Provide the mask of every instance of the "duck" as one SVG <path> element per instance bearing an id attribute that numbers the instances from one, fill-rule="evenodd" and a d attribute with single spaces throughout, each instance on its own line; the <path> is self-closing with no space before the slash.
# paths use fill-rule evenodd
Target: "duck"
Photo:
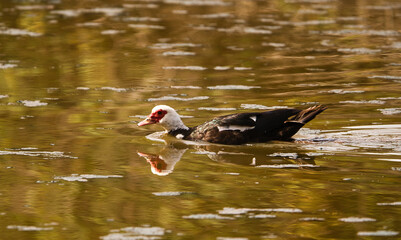
<path id="1" fill-rule="evenodd" d="M 216 117 L 200 125 L 193 127 L 187 127 L 182 121 L 180 116 L 174 108 L 166 105 L 157 105 L 152 109 L 150 114 L 142 121 L 137 124 L 140 127 L 153 124 L 159 124 L 166 130 L 167 134 L 179 139 L 193 141 L 202 141 L 216 144 L 235 145 L 239 145 L 251 143 L 261 143 L 275 140 L 282 141 L 294 141 L 293 136 L 307 123 L 313 119 L 319 114 L 328 108 L 323 105 L 317 105 L 301 110 L 293 108 L 276 109 L 271 111 L 237 113 Z"/>

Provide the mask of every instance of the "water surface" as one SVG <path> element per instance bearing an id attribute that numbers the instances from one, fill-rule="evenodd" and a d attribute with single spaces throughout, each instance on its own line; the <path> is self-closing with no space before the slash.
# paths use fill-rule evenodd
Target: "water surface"
<path id="1" fill-rule="evenodd" d="M 401 73 L 400 69 L 401 27 L 401 6 L 398 1 L 292 0 L 253 1 L 249 0 L 163 0 L 73 1 L 51 0 L 19 1 L 3 0 L 0 4 L 0 228 L 3 239 L 340 239 L 398 239 L 401 235 L 401 197 L 399 188 L 401 169 Z M 230 146 L 184 142 L 164 136 L 158 126 L 136 127 L 156 104 L 167 104 L 175 108 L 188 126 L 198 125 L 215 116 L 237 112 L 269 110 L 283 108 L 304 108 L 317 104 L 328 105 L 328 109 L 299 132 L 295 142 L 275 142 L 237 146 Z"/>

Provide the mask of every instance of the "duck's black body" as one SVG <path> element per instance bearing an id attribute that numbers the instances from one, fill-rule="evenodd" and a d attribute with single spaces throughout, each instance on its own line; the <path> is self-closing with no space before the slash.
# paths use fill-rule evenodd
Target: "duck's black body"
<path id="1" fill-rule="evenodd" d="M 234 145 L 249 143 L 264 142 L 275 140 L 281 140 L 285 141 L 292 140 L 292 136 L 297 133 L 300 128 L 313 119 L 317 115 L 327 108 L 320 105 L 303 110 L 293 109 L 281 109 L 263 112 L 242 113 L 223 116 L 215 118 L 198 126 L 191 128 L 180 128 L 168 131 L 170 135 L 187 140 L 199 140 L 214 143 Z"/>

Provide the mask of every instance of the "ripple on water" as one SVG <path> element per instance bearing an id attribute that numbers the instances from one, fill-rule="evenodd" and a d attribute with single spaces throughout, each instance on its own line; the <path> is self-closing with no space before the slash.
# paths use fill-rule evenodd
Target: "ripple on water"
<path id="1" fill-rule="evenodd" d="M 339 52 L 347 53 L 360 54 L 373 54 L 380 53 L 381 51 L 380 49 L 376 49 L 360 48 L 340 48 L 336 50 Z"/>
<path id="2" fill-rule="evenodd" d="M 273 212 L 292 213 L 299 213 L 304 212 L 300 209 L 296 208 L 237 208 L 225 207 L 222 210 L 218 210 L 218 213 L 224 215 L 235 215 L 246 214 L 250 212 Z"/>
<path id="3" fill-rule="evenodd" d="M 163 54 L 161 55 L 166 56 L 192 56 L 197 55 L 193 52 L 181 51 L 166 51 L 168 52 L 163 52 Z"/>
<path id="4" fill-rule="evenodd" d="M 39 100 L 20 100 L 19 102 L 23 104 L 24 106 L 29 107 L 37 107 L 44 106 L 48 105 L 48 103 L 42 102 Z"/>
<path id="5" fill-rule="evenodd" d="M 165 27 L 160 25 L 143 24 L 129 24 L 128 27 L 136 29 L 153 29 L 160 30 L 165 29 Z"/>
<path id="6" fill-rule="evenodd" d="M 359 101 L 353 100 L 350 100 L 346 101 L 341 101 L 338 103 L 354 104 L 376 104 L 381 105 L 386 103 L 385 101 L 379 100 L 357 100 Z"/>
<path id="7" fill-rule="evenodd" d="M 152 194 L 156 196 L 178 196 L 186 194 L 195 194 L 192 192 L 153 192 Z"/>
<path id="8" fill-rule="evenodd" d="M 73 181 L 84 182 L 88 182 L 88 179 L 98 179 L 117 178 L 121 178 L 124 176 L 118 175 L 104 175 L 86 174 L 72 174 L 69 176 L 55 176 L 54 179 L 57 180 L 63 180 L 72 182 Z"/>
<path id="9" fill-rule="evenodd" d="M 199 107 L 198 110 L 214 111 L 233 111 L 238 109 L 235 108 L 225 108 L 209 107 Z"/>
<path id="10" fill-rule="evenodd" d="M 198 66 L 166 66 L 162 67 L 163 69 L 168 70 L 184 70 L 199 71 L 203 71 L 207 69 L 206 67 Z"/>
<path id="11" fill-rule="evenodd" d="M 233 220 L 236 218 L 232 217 L 222 216 L 218 214 L 213 214 L 207 213 L 205 214 L 195 214 L 184 216 L 182 217 L 185 219 L 206 219 L 223 220 Z"/>
<path id="12" fill-rule="evenodd" d="M 201 46 L 201 44 L 189 43 L 158 43 L 151 45 L 150 48 L 155 49 L 166 49 L 179 48 L 186 47 L 190 48 L 199 47 Z"/>
<path id="13" fill-rule="evenodd" d="M 175 4 L 189 6 L 228 6 L 232 4 L 231 2 L 227 2 L 219 0 L 164 0 L 162 1 L 168 4 Z"/>
<path id="14" fill-rule="evenodd" d="M 94 8 L 90 9 L 72 9 L 58 10 L 54 10 L 50 12 L 52 14 L 61 15 L 65 17 L 77 17 L 84 13 L 100 13 L 105 15 L 109 17 L 112 17 L 117 16 L 123 13 L 124 12 L 124 8 Z"/>
<path id="15" fill-rule="evenodd" d="M 262 105 L 256 104 L 241 104 L 240 107 L 244 109 L 250 109 L 267 110 L 282 109 L 289 108 L 286 106 L 270 106 L 270 107 Z"/>
<path id="16" fill-rule="evenodd" d="M 320 166 L 321 165 L 305 164 L 274 164 L 270 165 L 259 165 L 255 167 L 260 168 L 274 168 L 278 169 L 289 168 L 304 168 L 302 167 L 309 168 L 319 168 Z"/>
<path id="17" fill-rule="evenodd" d="M 325 221 L 325 218 L 313 217 L 307 217 L 303 218 L 299 218 L 299 221 Z"/>
<path id="18" fill-rule="evenodd" d="M 377 205 L 382 206 L 401 206 L 401 202 L 385 202 L 381 203 L 377 203 Z"/>
<path id="19" fill-rule="evenodd" d="M 396 231 L 383 230 L 379 230 L 377 231 L 361 231 L 356 234 L 359 236 L 396 236 L 400 233 Z"/>
<path id="20" fill-rule="evenodd" d="M 208 89 L 215 90 L 248 90 L 258 88 L 262 88 L 259 86 L 255 86 L 237 85 L 218 85 L 216 86 L 211 86 L 207 87 Z"/>
<path id="21" fill-rule="evenodd" d="M 399 36 L 401 35 L 398 31 L 390 30 L 367 30 L 369 29 L 364 30 L 344 29 L 340 30 L 335 30 L 317 31 L 311 31 L 312 35 L 314 33 L 320 34 L 331 35 L 339 36 L 346 35 L 357 35 L 376 36 Z"/>
<path id="22" fill-rule="evenodd" d="M 346 222 L 354 223 L 367 222 L 372 222 L 376 221 L 376 219 L 365 217 L 348 217 L 346 218 L 342 218 L 338 219 L 339 221 Z"/>
<path id="23" fill-rule="evenodd" d="M 106 87 L 102 87 L 99 89 L 104 90 L 108 90 L 118 92 L 126 92 L 129 90 L 125 88 Z"/>
<path id="24" fill-rule="evenodd" d="M 14 68 L 18 66 L 17 64 L 4 63 L 0 63 L 0 69 L 5 69 Z"/>
<path id="25" fill-rule="evenodd" d="M 23 149 L 19 150 L 16 150 L 0 151 L 0 155 L 12 155 L 31 156 L 35 157 L 39 156 L 49 158 L 71 158 L 76 159 L 77 157 L 66 155 L 62 152 L 56 151 L 27 151 Z M 28 148 L 25 149 L 29 150 Z"/>
<path id="26" fill-rule="evenodd" d="M 22 36 L 39 37 L 43 35 L 40 33 L 33 32 L 26 30 L 22 29 L 8 28 L 4 28 L 0 29 L 0 35 L 5 35 L 18 36 Z"/>
<path id="27" fill-rule="evenodd" d="M 171 100 L 180 101 L 190 101 L 205 100 L 210 98 L 207 96 L 200 96 L 187 98 L 172 96 L 162 96 L 164 97 L 154 98 L 150 98 L 146 100 L 151 102 L 154 101 L 173 101 Z"/>
<path id="28" fill-rule="evenodd" d="M 101 236 L 100 239 L 109 240 L 126 240 L 141 239 L 146 240 L 161 239 L 161 237 L 165 235 L 166 231 L 164 228 L 158 227 L 145 226 L 141 227 L 128 227 L 117 229 L 111 230 L 109 234 L 104 236 Z"/>
<path id="29" fill-rule="evenodd" d="M 8 224 L 7 229 L 14 229 L 18 231 L 50 231 L 54 229 L 53 227 L 43 227 L 31 226 L 15 225 L 9 225 Z"/>
<path id="30" fill-rule="evenodd" d="M 383 109 L 376 109 L 379 111 L 383 114 L 386 115 L 392 115 L 401 113 L 401 108 L 387 108 Z"/>

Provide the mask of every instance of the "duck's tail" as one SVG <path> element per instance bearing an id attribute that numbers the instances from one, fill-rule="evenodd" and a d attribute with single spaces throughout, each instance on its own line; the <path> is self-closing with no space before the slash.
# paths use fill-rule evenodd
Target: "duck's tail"
<path id="1" fill-rule="evenodd" d="M 298 123 L 305 124 L 310 121 L 314 119 L 316 116 L 322 112 L 327 109 L 327 107 L 322 105 L 315 105 L 317 106 L 310 107 L 306 109 L 301 111 L 297 114 L 288 120 L 286 121 L 289 122 L 294 122 Z"/>
<path id="2" fill-rule="evenodd" d="M 322 105 L 315 105 L 317 106 L 310 107 L 306 109 L 299 112 L 292 117 L 285 121 L 283 126 L 278 133 L 278 139 L 281 140 L 292 140 L 292 136 L 298 132 L 300 128 L 302 128 L 305 124 L 313 119 L 319 114 L 322 112 L 327 109 L 327 107 Z"/>

